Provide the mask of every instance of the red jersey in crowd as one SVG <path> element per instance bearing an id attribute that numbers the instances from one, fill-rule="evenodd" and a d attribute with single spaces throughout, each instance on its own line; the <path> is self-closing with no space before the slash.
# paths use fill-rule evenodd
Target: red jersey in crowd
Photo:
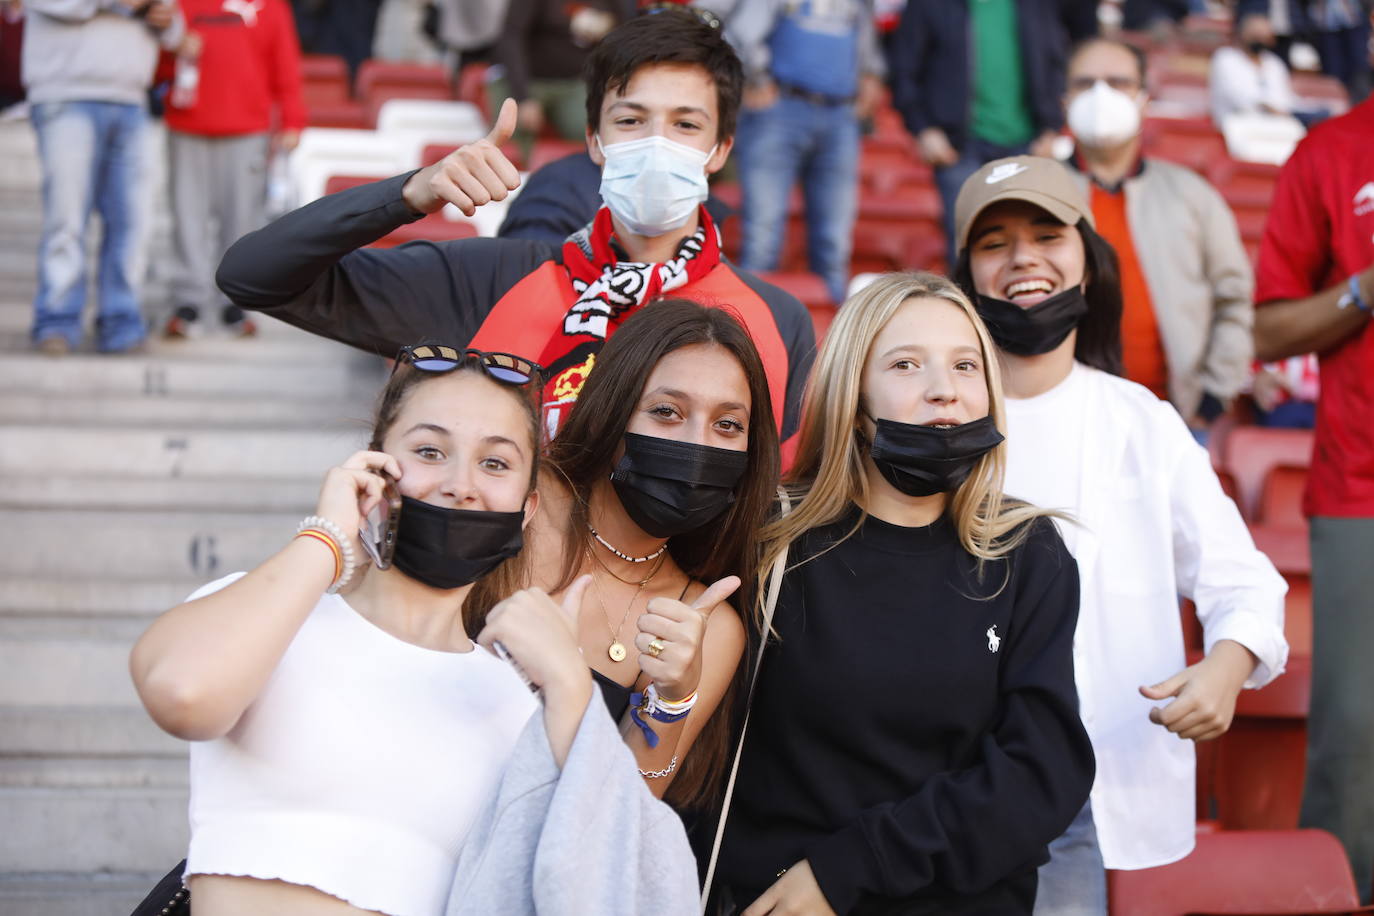
<path id="1" fill-rule="evenodd" d="M 290 7 L 285 0 L 179 0 L 188 30 L 198 33 L 203 41 L 197 97 L 189 109 L 167 105 L 165 118 L 169 127 L 180 132 L 217 136 L 259 133 L 271 130 L 299 130 L 305 126 L 306 114 L 303 101 L 299 45 Z M 274 122 L 274 108 L 280 112 Z"/>
<path id="2" fill-rule="evenodd" d="M 1257 272 L 1256 303 L 1303 298 L 1334 286 L 1374 264 L 1374 102 L 1370 98 L 1345 115 L 1317 125 L 1300 144 L 1282 170 L 1266 225 Z M 1321 387 L 1318 402 L 1314 453 L 1304 507 L 1309 516 L 1374 518 L 1374 325 L 1373 321 L 1329 351 L 1320 354 Z"/>

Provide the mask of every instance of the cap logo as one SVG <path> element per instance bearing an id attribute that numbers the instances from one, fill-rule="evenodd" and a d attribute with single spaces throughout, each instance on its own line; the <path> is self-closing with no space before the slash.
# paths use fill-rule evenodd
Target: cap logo
<path id="1" fill-rule="evenodd" d="M 985 179 L 985 183 L 991 185 L 1005 180 L 1021 173 L 1027 170 L 1026 166 L 1022 164 L 1013 162 L 1000 165 L 994 168 Z"/>

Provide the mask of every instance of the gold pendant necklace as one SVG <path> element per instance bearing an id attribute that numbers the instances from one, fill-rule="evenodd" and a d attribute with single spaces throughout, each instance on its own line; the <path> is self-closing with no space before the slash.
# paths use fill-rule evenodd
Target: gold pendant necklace
<path id="1" fill-rule="evenodd" d="M 609 615 L 607 611 L 594 570 L 592 576 L 592 584 L 594 589 L 611 637 L 611 643 L 607 650 L 608 657 L 614 662 L 618 663 L 624 661 L 627 656 L 627 648 L 619 641 L 619 635 L 638 596 L 649 579 L 639 583 L 633 596 L 627 605 L 619 625 L 612 629 Z"/>

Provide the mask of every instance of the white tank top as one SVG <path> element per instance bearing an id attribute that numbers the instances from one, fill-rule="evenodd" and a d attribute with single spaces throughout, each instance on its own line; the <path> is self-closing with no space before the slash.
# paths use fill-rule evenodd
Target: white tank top
<path id="1" fill-rule="evenodd" d="M 464 654 L 429 650 L 399 640 L 367 621 L 338 596 L 325 595 L 300 629 L 260 696 L 226 737 L 192 744 L 190 759 L 190 848 L 186 873 L 249 876 L 311 886 L 361 908 L 398 916 L 432 916 L 443 913 L 460 849 L 476 815 L 493 792 L 517 738 L 538 703 L 511 667 L 478 647 Z M 193 598 L 223 588 L 243 574 L 237 573 L 202 588 Z"/>

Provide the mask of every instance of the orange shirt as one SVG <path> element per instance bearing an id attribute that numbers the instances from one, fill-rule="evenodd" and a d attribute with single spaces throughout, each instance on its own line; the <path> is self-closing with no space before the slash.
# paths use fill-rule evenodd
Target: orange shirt
<path id="1" fill-rule="evenodd" d="M 1136 254 L 1126 214 L 1125 192 L 1111 193 L 1091 183 L 1091 205 L 1097 232 L 1111 244 L 1118 255 L 1123 302 L 1122 331 L 1124 369 L 1127 378 L 1145 386 L 1162 399 L 1168 399 L 1168 371 L 1161 338 L 1149 290 Z"/>

